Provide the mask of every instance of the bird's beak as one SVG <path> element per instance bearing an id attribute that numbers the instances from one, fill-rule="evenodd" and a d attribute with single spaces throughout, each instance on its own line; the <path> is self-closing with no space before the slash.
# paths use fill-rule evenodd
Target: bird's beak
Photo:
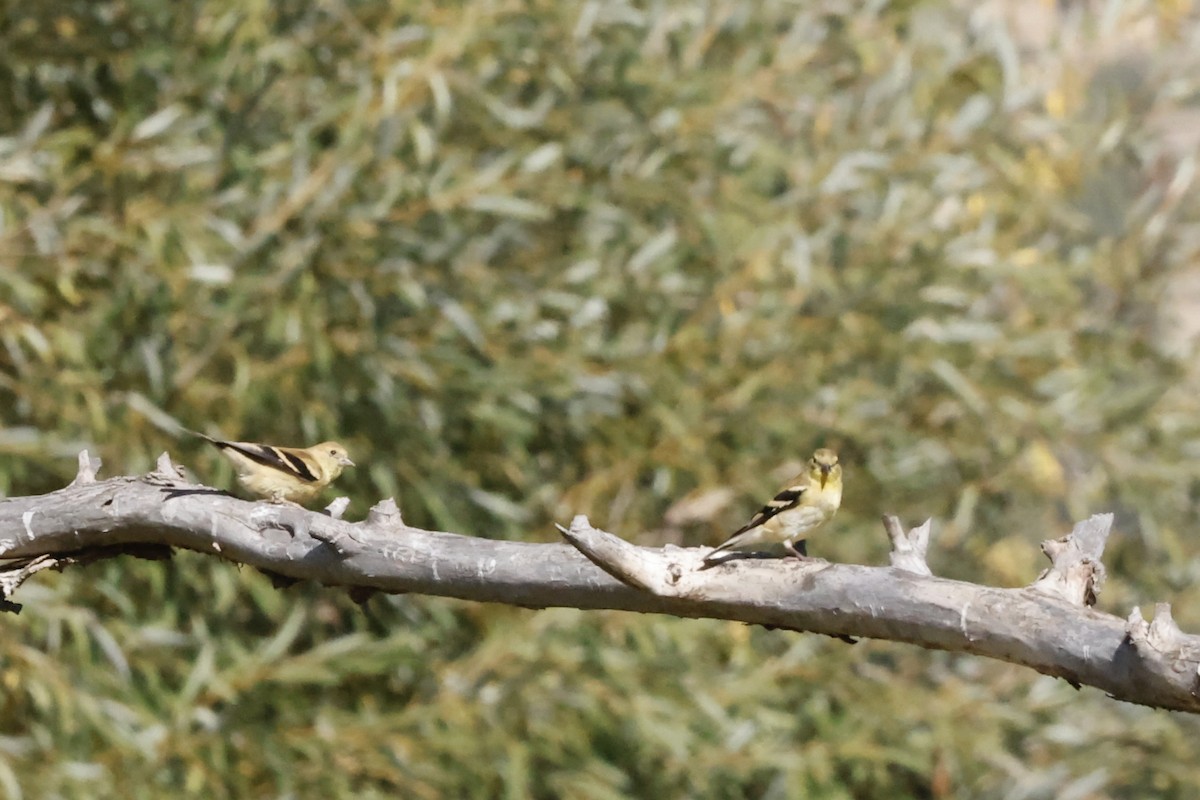
<path id="1" fill-rule="evenodd" d="M 820 479 L 821 489 L 825 488 L 826 483 L 829 477 L 831 467 L 827 465 L 821 465 L 820 468 L 821 476 L 820 474 Z"/>
<path id="2" fill-rule="evenodd" d="M 356 466 L 354 462 L 347 456 L 342 456 L 338 458 L 338 463 L 339 463 L 345 466 Z"/>

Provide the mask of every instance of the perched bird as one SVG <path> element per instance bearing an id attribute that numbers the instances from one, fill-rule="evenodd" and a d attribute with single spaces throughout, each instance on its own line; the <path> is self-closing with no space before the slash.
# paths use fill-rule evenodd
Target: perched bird
<path id="1" fill-rule="evenodd" d="M 726 541 L 704 557 L 706 562 L 723 553 L 733 550 L 755 550 L 759 545 L 781 544 L 797 558 L 808 559 L 804 541 L 808 535 L 834 516 L 840 505 L 842 490 L 842 470 L 835 452 L 823 448 L 815 451 L 806 469 L 790 481 L 743 526 Z"/>
<path id="2" fill-rule="evenodd" d="M 235 466 L 239 483 L 252 493 L 275 502 L 303 503 L 312 499 L 343 472 L 344 467 L 355 465 L 342 445 L 331 441 L 304 448 L 279 447 L 254 443 L 225 441 L 196 433 L 220 450 Z"/>

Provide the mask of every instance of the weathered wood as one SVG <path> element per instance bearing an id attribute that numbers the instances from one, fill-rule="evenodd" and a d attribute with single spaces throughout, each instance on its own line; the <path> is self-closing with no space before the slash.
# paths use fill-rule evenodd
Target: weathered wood
<path id="1" fill-rule="evenodd" d="M 1099 514 L 1077 524 L 1071 534 L 1061 538 L 1042 542 L 1042 551 L 1052 560 L 1052 566 L 1043 572 L 1030 588 L 1056 595 L 1075 603 L 1081 603 L 1088 606 L 1094 605 L 1101 589 L 1106 575 L 1101 559 L 1113 521 L 1113 514 Z"/>
<path id="2" fill-rule="evenodd" d="M 931 576 L 932 573 L 926 562 L 927 552 L 931 530 L 932 520 L 927 520 L 921 525 L 906 532 L 898 518 L 890 515 L 884 515 L 883 524 L 891 543 L 890 562 L 893 567 L 923 576 Z"/>
<path id="3" fill-rule="evenodd" d="M 1073 534 L 1045 547 L 1054 564 L 1031 588 L 1001 589 L 932 577 L 925 562 L 929 523 L 906 533 L 895 519 L 884 519 L 894 550 L 893 567 L 872 567 L 790 559 L 741 558 L 703 569 L 707 548 L 641 548 L 593 527 L 581 516 L 562 532 L 570 544 L 506 542 L 408 527 L 391 499 L 378 503 L 361 523 L 340 519 L 345 505 L 335 502 L 327 515 L 290 506 L 245 502 L 212 488 L 191 484 L 165 456 L 150 475 L 96 481 L 94 463 L 82 453 L 79 476 L 69 487 L 46 495 L 0 500 L 0 609 L 16 609 L 9 599 L 20 584 L 42 570 L 125 554 L 158 557 L 166 546 L 209 553 L 284 577 L 349 587 L 364 598 L 371 591 L 420 593 L 537 608 L 553 606 L 623 610 L 731 620 L 840 637 L 871 637 L 996 658 L 1101 689 L 1118 699 L 1168 709 L 1200 712 L 1200 638 L 1181 633 L 1164 603 L 1149 624 L 1136 609 L 1126 620 L 1091 609 L 1103 570 L 1099 560 L 1112 518 L 1101 514 L 1079 525 Z"/>

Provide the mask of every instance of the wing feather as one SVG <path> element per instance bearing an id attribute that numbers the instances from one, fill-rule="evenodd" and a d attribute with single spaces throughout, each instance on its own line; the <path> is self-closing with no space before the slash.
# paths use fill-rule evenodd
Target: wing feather
<path id="1" fill-rule="evenodd" d="M 756 513 L 747 524 L 733 533 L 730 537 L 736 536 L 764 524 L 772 518 L 783 512 L 797 507 L 804 493 L 808 488 L 807 480 L 802 481 L 795 481 L 787 487 L 781 490 Z"/>
<path id="2" fill-rule="evenodd" d="M 312 483 L 318 482 L 318 478 L 301 456 L 281 448 L 245 442 L 231 442 L 204 437 L 220 449 L 229 449 L 255 462 L 280 471 L 301 481 Z"/>

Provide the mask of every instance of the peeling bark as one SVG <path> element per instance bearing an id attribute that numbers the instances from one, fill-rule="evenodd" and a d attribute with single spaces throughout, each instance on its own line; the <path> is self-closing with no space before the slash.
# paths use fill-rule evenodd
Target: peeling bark
<path id="1" fill-rule="evenodd" d="M 51 494 L 0 501 L 0 610 L 19 610 L 10 598 L 21 584 L 41 571 L 121 555 L 160 558 L 176 547 L 212 554 L 286 578 L 347 587 L 360 602 L 375 591 L 420 593 L 537 608 L 552 606 L 622 610 L 731 620 L 840 637 L 869 637 L 994 658 L 1104 690 L 1116 699 L 1167 709 L 1200 712 L 1200 638 L 1179 631 L 1166 604 L 1159 604 L 1150 623 L 1135 609 L 1126 620 L 1091 609 L 1105 576 L 1101 558 L 1112 515 L 1097 515 L 1077 525 L 1070 535 L 1042 545 L 1053 565 L 1028 588 L 1000 589 L 933 577 L 925 561 L 931 523 L 906 531 L 895 517 L 884 517 L 884 527 L 892 543 L 891 568 L 788 559 L 738 558 L 702 569 L 709 548 L 639 548 L 577 517 L 563 533 L 569 545 L 499 541 L 408 527 L 392 499 L 377 504 L 360 523 L 344 521 L 345 499 L 335 500 L 323 515 L 292 506 L 247 502 L 189 481 L 164 453 L 155 471 L 145 476 L 96 480 L 97 464 L 84 453 L 76 480 Z"/>

